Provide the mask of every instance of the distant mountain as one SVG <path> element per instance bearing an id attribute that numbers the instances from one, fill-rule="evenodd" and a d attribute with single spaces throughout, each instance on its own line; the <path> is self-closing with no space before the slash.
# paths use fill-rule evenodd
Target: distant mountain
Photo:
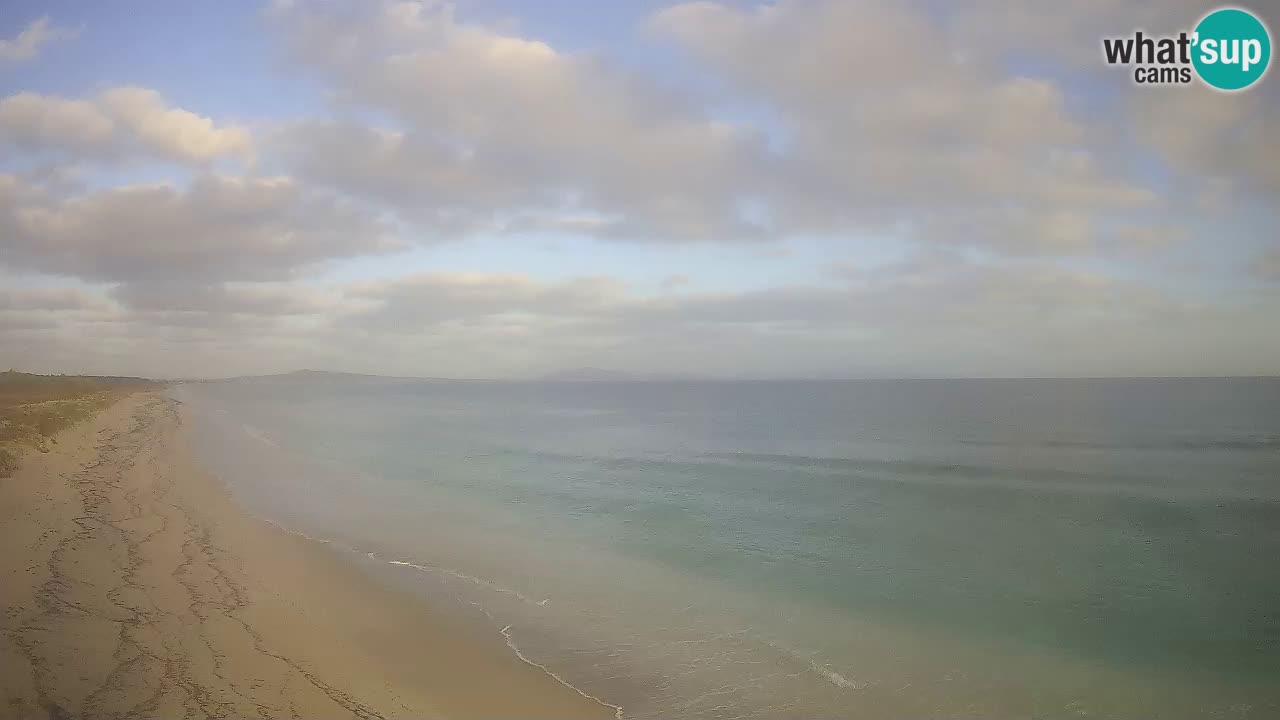
<path id="1" fill-rule="evenodd" d="M 690 380 L 697 379 L 695 375 L 684 375 L 672 373 L 636 373 L 596 368 L 579 368 L 554 372 L 541 376 L 539 380 L 558 382 L 630 382 Z"/>
<path id="2" fill-rule="evenodd" d="M 395 379 L 388 376 L 384 376 L 356 373 L 340 372 L 306 369 L 302 369 L 276 375 L 270 377 L 286 378 L 303 380 L 326 379 Z"/>

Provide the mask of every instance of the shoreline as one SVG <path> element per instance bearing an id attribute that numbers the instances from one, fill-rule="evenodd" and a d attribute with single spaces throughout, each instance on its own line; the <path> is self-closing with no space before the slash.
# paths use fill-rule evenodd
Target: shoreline
<path id="1" fill-rule="evenodd" d="M 310 535 L 303 531 L 294 529 L 266 517 L 252 513 L 248 509 L 238 505 L 242 511 L 252 518 L 281 532 L 321 546 L 328 550 L 352 555 L 352 558 L 338 558 L 343 563 L 360 563 L 361 558 L 380 565 L 406 568 L 425 573 L 446 573 L 481 585 L 487 581 L 447 569 L 427 566 L 403 560 L 386 559 L 375 552 L 367 552 L 344 544 L 339 541 Z M 564 687 L 610 711 L 616 720 L 622 720 L 624 708 L 606 701 L 574 685 L 548 666 L 527 657 L 511 637 L 510 630 L 513 626 L 508 624 L 495 631 L 503 640 L 503 644 L 523 663 L 534 668 Z M 480 607 L 480 611 L 496 627 L 492 613 Z"/>
<path id="2" fill-rule="evenodd" d="M 185 434 L 189 431 L 179 402 L 156 391 L 128 395 L 92 419 L 59 434 L 48 454 L 28 453 L 19 472 L 0 483 L 0 538 L 8 550 L 0 561 L 0 717 L 66 717 L 98 715 L 305 717 L 606 718 L 619 716 L 621 710 L 582 692 L 518 654 L 503 638 L 456 621 L 407 593 L 383 586 L 325 544 L 248 513 L 215 478 L 198 469 Z"/>

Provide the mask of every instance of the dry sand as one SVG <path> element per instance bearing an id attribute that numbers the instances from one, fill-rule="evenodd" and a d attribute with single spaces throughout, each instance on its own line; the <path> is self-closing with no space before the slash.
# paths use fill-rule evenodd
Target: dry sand
<path id="1" fill-rule="evenodd" d="M 196 470 L 184 439 L 181 406 L 161 393 L 138 393 L 120 401 L 93 419 L 60 434 L 48 453 L 28 452 L 18 473 L 0 484 L 0 717 L 63 718 L 96 717 L 495 718 L 609 718 L 614 712 L 515 658 L 493 633 L 442 616 L 416 597 L 372 583 L 363 571 L 325 546 L 285 532 L 245 514 L 217 482 Z"/>

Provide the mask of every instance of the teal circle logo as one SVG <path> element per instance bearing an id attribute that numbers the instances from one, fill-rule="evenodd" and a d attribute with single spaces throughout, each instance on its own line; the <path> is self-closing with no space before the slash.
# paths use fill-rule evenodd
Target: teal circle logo
<path id="1" fill-rule="evenodd" d="M 1271 39 L 1267 28 L 1258 18 L 1246 11 L 1234 8 L 1223 8 L 1206 15 L 1196 27 L 1193 41 L 1192 62 L 1200 78 L 1212 87 L 1227 91 L 1241 90 L 1257 82 L 1267 71 L 1271 54 Z"/>

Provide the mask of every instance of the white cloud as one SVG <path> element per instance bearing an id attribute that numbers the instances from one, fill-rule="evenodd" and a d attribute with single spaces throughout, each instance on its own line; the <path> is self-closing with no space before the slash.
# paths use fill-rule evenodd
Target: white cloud
<path id="1" fill-rule="evenodd" d="M 46 273 L 76 276 L 93 281 L 155 283 L 280 279 L 294 275 L 300 269 L 336 258 L 384 252 L 397 246 L 378 219 L 361 209 L 327 194 L 308 190 L 286 177 L 235 177 L 202 174 L 186 190 L 167 185 L 119 186 L 69 198 L 49 197 L 11 176 L 0 176 L 0 264 Z"/>
<path id="2" fill-rule="evenodd" d="M 730 79 L 743 92 L 776 110 L 788 132 L 788 151 L 773 175 L 776 212 L 788 228 L 839 233 L 858 226 L 887 227 L 910 223 L 921 240 L 970 244 L 1016 254 L 1090 252 L 1095 238 L 1091 229 L 1107 214 L 1154 208 L 1159 198 L 1140 182 L 1106 165 L 1106 135 L 1072 110 L 1063 88 L 1048 79 L 1012 76 L 998 63 L 956 40 L 946 23 L 912 5 L 785 0 L 753 8 L 710 2 L 680 4 L 658 13 L 650 23 L 657 33 L 671 37 Z"/>
<path id="3" fill-rule="evenodd" d="M 1118 373 L 1193 374 L 1208 372 L 1216 364 L 1233 372 L 1274 372 L 1279 341 L 1259 352 L 1258 335 L 1275 303 L 1192 304 L 1153 287 L 1098 272 L 1067 270 L 1045 262 L 977 262 L 944 252 L 919 256 L 886 267 L 846 273 L 843 284 L 823 286 L 782 286 L 752 291 L 639 293 L 614 279 L 588 277 L 548 283 L 526 275 L 433 273 L 348 289 L 348 295 L 373 302 L 364 310 L 353 310 L 329 331 L 330 345 L 389 348 L 377 365 L 351 365 L 386 373 L 521 376 L 564 367 L 591 366 L 729 375 L 1081 375 Z M 1204 330 L 1227 318 L 1238 318 L 1239 326 Z M 1099 353 L 1101 346 L 1124 347 L 1124 352 Z"/>
<path id="4" fill-rule="evenodd" d="M 357 298 L 372 301 L 372 307 L 349 320 L 362 328 L 375 327 L 384 332 L 399 333 L 417 333 L 440 323 L 473 322 L 507 316 L 556 318 L 563 321 L 598 315 L 625 298 L 625 287 L 616 281 L 605 278 L 579 278 L 559 283 L 546 283 L 524 275 L 480 273 L 427 273 L 354 288 L 350 293 Z"/>
<path id="5" fill-rule="evenodd" d="M 129 309 L 142 311 L 267 316 L 311 315 L 337 311 L 341 304 L 340 297 L 334 293 L 280 282 L 223 283 L 210 285 L 195 285 L 160 282 L 162 283 L 122 285 L 114 289 L 111 296 Z"/>
<path id="6" fill-rule="evenodd" d="M 0 312 L 9 311 L 77 311 L 100 310 L 107 309 L 110 305 L 102 299 L 80 289 L 64 287 L 30 287 L 28 288 L 0 289 Z"/>
<path id="7" fill-rule="evenodd" d="M 59 147 L 76 152 L 95 152 L 111 143 L 116 129 L 114 122 L 93 102 L 82 100 L 71 100 L 23 92 L 0 99 L 0 141 L 21 147 Z"/>
<path id="8" fill-rule="evenodd" d="M 801 233 L 887 232 L 930 243 L 971 246 L 1014 255 L 1081 255 L 1121 251 L 1126 239 L 1142 240 L 1141 224 L 1163 224 L 1191 209 L 1185 195 L 1204 205 L 1230 190 L 1217 174 L 1248 175 L 1270 184 L 1275 173 L 1266 151 L 1211 153 L 1215 168 L 1192 186 L 1163 194 L 1136 156 L 1151 149 L 1177 165 L 1189 150 L 1176 147 L 1185 125 L 1176 109 L 1161 112 L 1151 134 L 1120 132 L 1113 124 L 1097 122 L 1087 98 L 1048 76 L 1010 74 L 1007 53 L 1036 51 L 1080 69 L 1079 38 L 1031 41 L 1024 31 L 1035 13 L 1009 12 L 984 1 L 939 14 L 915 5 L 786 0 L 754 6 L 703 1 L 676 5 L 656 13 L 648 24 L 658 38 L 673 38 L 723 80 L 734 104 L 768 109 L 769 125 L 718 118 L 707 102 L 676 94 L 636 74 L 617 70 L 595 55 L 568 53 L 505 29 L 461 21 L 451 3 L 399 2 L 350 7 L 290 2 L 273 11 L 299 57 L 323 71 L 340 109 L 372 110 L 388 120 L 379 128 L 348 121 L 300 121 L 271 139 L 271 145 L 303 178 L 389 203 L 431 237 L 455 237 L 478 231 L 573 233 L 601 238 L 654 241 L 775 239 Z M 1051 11 L 1057 27 L 1125 26 L 1145 16 L 1171 29 L 1200 12 L 1190 3 L 1107 13 L 1100 25 L 1088 19 L 1088 7 Z M 1264 137 L 1268 124 L 1254 111 L 1252 133 Z M 1226 120 L 1232 129 L 1244 121 L 1238 114 Z"/>
<path id="9" fill-rule="evenodd" d="M 157 91 L 136 87 L 122 87 L 105 91 L 98 101 L 108 113 L 143 145 L 161 156 L 182 162 L 205 163 L 219 157 L 232 156 L 247 161 L 253 158 L 253 145 L 249 130 L 240 126 L 219 127 L 210 119 L 180 108 L 169 108 Z"/>
<path id="10" fill-rule="evenodd" d="M 601 230 L 612 235 L 651 240 L 731 240 L 760 232 L 739 215 L 739 202 L 758 173 L 760 139 L 748 129 L 711 119 L 691 102 L 593 55 L 561 52 L 540 41 L 457 20 L 449 3 L 403 3 L 368 5 L 369 11 L 345 12 L 326 6 L 299 4 L 281 12 L 280 22 L 299 56 L 323 70 L 341 103 L 384 113 L 394 121 L 387 128 L 368 128 L 345 123 L 309 122 L 290 128 L 280 140 L 286 155 L 308 178 L 395 204 L 420 222 L 447 231 L 503 227 L 513 214 L 601 214 L 620 218 Z"/>
<path id="11" fill-rule="evenodd" d="M 59 152 L 76 159 L 91 158 L 106 159 L 131 157 L 139 154 L 191 165 L 204 165 L 220 158 L 233 158 L 247 164 L 254 159 L 254 143 L 249 129 L 238 125 L 219 125 L 211 119 L 184 109 L 170 107 L 156 90 L 137 87 L 118 87 L 109 89 L 88 100 L 68 99 L 25 92 L 0 99 L 0 145 L 6 144 L 16 148 Z"/>
<path id="12" fill-rule="evenodd" d="M 1253 262 L 1253 270 L 1260 277 L 1269 281 L 1280 283 L 1280 247 L 1275 247 L 1266 251 Z"/>
<path id="13" fill-rule="evenodd" d="M 1215 182 L 1222 184 L 1213 190 L 1237 196 L 1241 193 L 1259 194 L 1272 203 L 1280 197 L 1280 150 L 1273 138 L 1280 137 L 1280 122 L 1277 111 L 1280 107 L 1280 94 L 1273 87 L 1263 86 L 1257 92 L 1224 94 L 1203 87 L 1185 88 L 1178 92 L 1134 93 L 1127 109 L 1133 126 L 1142 129 L 1138 136 L 1165 159 L 1177 179 L 1200 186 Z"/>
<path id="14" fill-rule="evenodd" d="M 0 144 L 9 174 L 0 174 L 0 366 L 160 374 L 237 374 L 318 366 L 401 374 L 520 376 L 579 365 L 716 375 L 1197 374 L 1280 372 L 1280 338 L 1273 331 L 1279 265 L 1269 237 L 1253 237 L 1273 224 L 1279 162 L 1273 143 L 1279 84 L 1228 97 L 1187 88 L 1128 93 L 1128 78 L 1100 64 L 1102 35 L 1176 29 L 1199 16 L 1193 0 L 1060 3 L 881 4 L 824 0 L 683 3 L 654 14 L 644 40 L 697 67 L 677 74 L 615 63 L 608 52 L 569 51 L 518 31 L 516 23 L 474 23 L 448 2 L 332 3 L 276 0 L 268 12 L 294 56 L 322 85 L 329 111 L 284 122 L 237 121 L 171 105 L 158 90 L 120 85 L 78 99 L 23 91 L 0 100 Z M 573 257 L 574 278 L 487 272 L 491 249 L 503 243 L 542 243 L 559 233 L 644 243 L 717 242 L 717 248 L 626 248 L 619 257 L 644 258 L 648 292 L 590 272 L 591 258 Z M 857 268 L 802 281 L 793 257 L 761 289 L 701 291 L 731 283 L 743 241 L 775 243 L 768 252 L 818 247 Z M 382 278 L 352 283 L 322 282 L 323 269 L 402 248 L 399 237 L 460 244 L 411 254 L 412 268 L 373 261 L 338 275 Z M 78 278 L 71 289 L 17 289 L 35 275 Z M 882 259 L 843 253 L 849 236 Z M 484 250 L 469 255 L 470 235 L 486 235 Z M 563 258 L 546 249 L 542 272 Z M 166 181 L 138 183 L 159 168 Z"/>
<path id="15" fill-rule="evenodd" d="M 56 39 L 76 37 L 78 31 L 53 26 L 46 16 L 34 20 L 13 38 L 0 38 L 0 62 L 21 62 L 34 58 L 47 43 Z"/>
<path id="16" fill-rule="evenodd" d="M 677 285 L 655 293 L 640 292 L 615 278 L 589 276 L 550 281 L 523 274 L 434 272 L 380 281 L 310 287 L 278 283 L 232 283 L 216 286 L 126 285 L 111 293 L 117 309 L 79 317 L 85 299 L 47 295 L 0 303 L 0 365 L 12 364 L 32 347 L 42 347 L 46 357 L 93 359 L 100 372 L 150 372 L 167 375 L 225 375 L 321 366 L 379 373 L 468 377 L 523 377 L 572 366 L 736 376 L 987 375 L 1053 375 L 1267 373 L 1279 372 L 1280 338 L 1267 331 L 1278 309 L 1276 296 L 1198 304 L 1154 287 L 1101 272 L 1068 270 L 1044 261 L 977 262 L 946 252 L 920 255 L 880 268 L 844 272 L 838 284 L 784 285 L 749 291 L 696 292 Z M 35 308 L 66 308 L 68 315 Z"/>

